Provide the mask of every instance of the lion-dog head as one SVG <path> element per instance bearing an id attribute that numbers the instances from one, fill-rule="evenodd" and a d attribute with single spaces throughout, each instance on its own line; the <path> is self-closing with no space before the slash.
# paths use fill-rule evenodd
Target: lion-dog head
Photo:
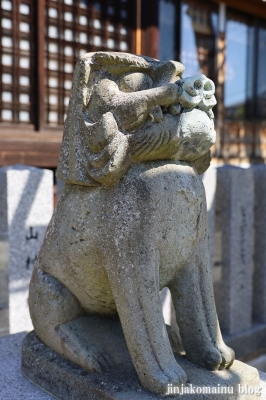
<path id="1" fill-rule="evenodd" d="M 193 163 L 200 174 L 208 168 L 210 159 L 210 148 L 215 141 L 215 134 L 212 108 L 216 103 L 214 95 L 215 88 L 213 82 L 202 75 L 182 79 L 184 67 L 181 63 L 173 61 L 162 62 L 148 57 L 114 52 L 86 53 L 79 61 L 75 69 L 72 90 L 66 120 L 57 176 L 65 182 L 87 186 L 112 185 L 120 180 L 132 163 L 156 160 L 177 160 Z"/>

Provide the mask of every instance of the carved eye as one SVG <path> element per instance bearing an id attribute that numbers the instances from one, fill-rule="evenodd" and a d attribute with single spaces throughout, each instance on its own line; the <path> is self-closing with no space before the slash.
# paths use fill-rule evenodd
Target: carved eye
<path id="1" fill-rule="evenodd" d="M 144 73 L 134 72 L 136 73 L 125 74 L 120 77 L 118 84 L 119 89 L 124 92 L 132 92 L 144 90 L 149 89 L 153 87 L 153 81 L 150 75 Z"/>

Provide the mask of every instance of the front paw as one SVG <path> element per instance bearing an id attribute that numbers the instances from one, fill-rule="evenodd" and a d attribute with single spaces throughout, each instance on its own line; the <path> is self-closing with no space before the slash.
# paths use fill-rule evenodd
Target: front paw
<path id="1" fill-rule="evenodd" d="M 222 357 L 222 363 L 221 363 L 219 368 L 220 370 L 224 369 L 228 369 L 233 363 L 235 359 L 235 355 L 234 350 L 222 343 L 223 344 L 218 345 L 218 349 Z"/>
<path id="2" fill-rule="evenodd" d="M 204 348 L 204 347 L 201 348 L 196 351 L 191 350 L 193 351 L 186 350 L 186 356 L 187 360 L 201 366 L 210 370 L 217 370 L 219 369 L 221 364 L 222 364 L 222 358 L 221 354 L 217 348 L 211 343 L 209 345 Z"/>
<path id="3" fill-rule="evenodd" d="M 186 358 L 190 361 L 201 366 L 210 370 L 221 370 L 227 368 L 231 366 L 234 360 L 234 351 L 225 345 L 224 343 L 220 344 L 216 344 L 210 343 L 207 347 L 203 347 L 196 352 L 186 352 Z"/>
<path id="4" fill-rule="evenodd" d="M 150 369 L 147 371 L 140 374 L 139 375 L 142 385 L 149 390 L 154 393 L 162 395 L 166 395 L 168 390 L 169 384 L 171 384 L 175 387 L 181 387 L 181 385 L 185 385 L 187 381 L 187 376 L 184 370 L 175 362 L 175 364 L 171 366 L 167 369 L 162 370 L 161 368 L 155 369 L 154 370 Z"/>

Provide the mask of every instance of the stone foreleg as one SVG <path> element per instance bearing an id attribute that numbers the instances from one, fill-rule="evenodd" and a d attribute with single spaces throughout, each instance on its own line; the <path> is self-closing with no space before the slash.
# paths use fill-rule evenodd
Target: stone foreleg
<path id="1" fill-rule="evenodd" d="M 131 238 L 126 237 L 116 242 L 117 246 L 117 253 L 108 254 L 106 263 L 108 275 L 114 297 L 129 351 L 133 362 L 141 382 L 143 386 L 156 393 L 166 393 L 168 382 L 177 386 L 186 383 L 186 374 L 177 363 L 172 352 L 162 313 L 161 305 L 159 295 L 159 257 L 155 249 L 143 246 L 143 240 L 135 240 L 131 242 Z M 135 247 L 133 250 L 133 242 Z"/>
<path id="2" fill-rule="evenodd" d="M 176 275 L 175 279 L 171 282 L 170 289 L 177 316 L 177 321 L 188 360 L 212 370 L 219 369 L 229 368 L 234 360 L 234 352 L 224 344 L 220 330 L 216 312 L 213 290 L 212 275 L 210 259 L 207 243 L 207 236 L 198 244 L 187 266 L 183 267 Z"/>

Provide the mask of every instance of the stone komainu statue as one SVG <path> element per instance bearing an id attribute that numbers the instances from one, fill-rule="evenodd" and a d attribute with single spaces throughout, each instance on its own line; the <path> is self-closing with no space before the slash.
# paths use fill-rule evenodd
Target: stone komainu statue
<path id="1" fill-rule="evenodd" d="M 203 75 L 182 79 L 183 65 L 175 61 L 162 62 L 146 57 L 127 54 L 98 52 L 86 54 L 77 62 L 66 121 L 57 176 L 67 183 L 47 230 L 46 236 L 35 265 L 30 287 L 29 306 L 35 331 L 42 341 L 60 354 L 89 371 L 101 371 L 114 365 L 114 360 L 95 345 L 86 345 L 86 331 L 91 320 L 85 316 L 97 315 L 104 319 L 120 319 L 128 349 L 142 385 L 155 393 L 164 393 L 169 382 L 176 386 L 186 382 L 186 374 L 175 360 L 163 318 L 159 294 L 159 290 L 166 286 L 170 289 L 187 359 L 210 370 L 229 368 L 234 359 L 234 352 L 223 343 L 217 318 L 214 301 L 206 219 L 206 206 L 204 189 L 198 174 L 209 168 L 210 148 L 215 141 L 212 108 L 215 104 L 214 84 Z"/>

